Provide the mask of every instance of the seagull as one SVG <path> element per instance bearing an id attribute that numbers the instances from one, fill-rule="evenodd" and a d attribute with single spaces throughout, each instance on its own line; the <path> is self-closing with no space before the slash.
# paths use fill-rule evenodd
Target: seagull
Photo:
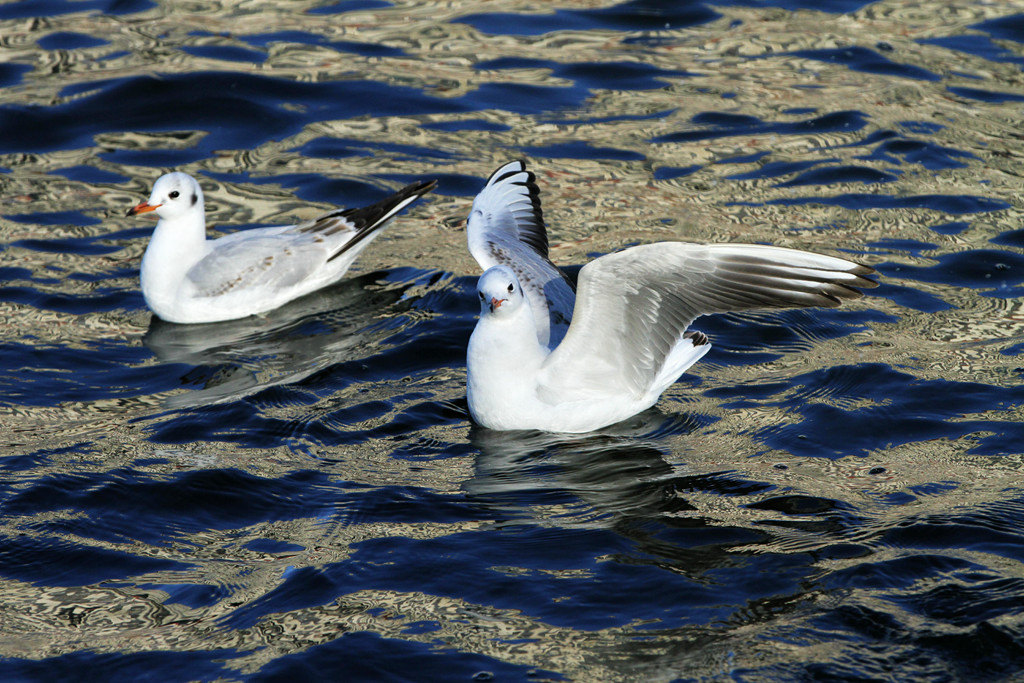
<path id="1" fill-rule="evenodd" d="M 177 323 L 204 323 L 236 319 L 263 313 L 338 281 L 360 253 L 400 210 L 437 186 L 434 180 L 413 183 L 375 204 L 361 208 L 336 210 L 302 224 L 245 230 L 207 241 L 203 194 L 198 182 L 188 174 L 173 171 L 157 179 L 148 200 L 128 209 L 127 216 L 153 212 L 160 217 L 142 260 L 140 276 L 143 296 L 150 309 L 162 320 Z"/>
<path id="2" fill-rule="evenodd" d="M 833 307 L 862 295 L 856 288 L 876 287 L 872 268 L 840 258 L 791 249 L 751 244 L 705 244 L 666 242 L 636 246 L 592 260 L 579 271 L 577 287 L 548 259 L 548 242 L 535 177 L 519 159 L 497 168 L 474 201 L 467 223 L 468 248 L 484 271 L 477 284 L 481 314 L 469 341 L 467 353 L 467 393 L 469 412 L 476 423 L 490 429 L 579 433 L 593 431 L 624 420 L 654 405 L 662 393 L 711 348 L 707 335 L 688 327 L 700 315 L 752 309 L 822 306 Z"/>

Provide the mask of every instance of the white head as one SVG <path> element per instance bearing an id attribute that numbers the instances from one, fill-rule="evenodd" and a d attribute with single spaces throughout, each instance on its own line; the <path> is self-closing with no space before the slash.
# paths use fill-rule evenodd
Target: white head
<path id="1" fill-rule="evenodd" d="M 524 305 L 526 300 L 519 281 L 514 272 L 506 266 L 500 265 L 490 268 L 478 279 L 477 290 L 481 305 L 481 315 L 491 315 L 499 317 L 503 317 L 517 310 Z"/>
<path id="2" fill-rule="evenodd" d="M 202 214 L 204 207 L 204 201 L 203 194 L 198 182 L 190 175 L 180 172 L 172 172 L 159 177 L 153 187 L 149 200 L 139 204 L 128 211 L 128 215 L 154 211 L 161 219 L 171 219 L 192 211 L 197 211 Z"/>

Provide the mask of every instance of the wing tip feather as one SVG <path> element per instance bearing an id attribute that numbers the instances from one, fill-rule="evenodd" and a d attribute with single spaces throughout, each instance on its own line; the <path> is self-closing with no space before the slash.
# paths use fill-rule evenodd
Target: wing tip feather
<path id="1" fill-rule="evenodd" d="M 336 250 L 326 261 L 331 262 L 360 243 L 386 225 L 402 209 L 437 187 L 438 181 L 434 179 L 417 181 L 407 185 L 380 201 L 368 206 L 334 212 L 316 221 L 314 227 L 326 218 L 337 217 L 346 219 L 355 230 L 355 235 Z"/>
<path id="2" fill-rule="evenodd" d="M 525 160 L 517 159 L 501 165 L 491 174 L 485 186 L 474 201 L 474 210 L 480 205 L 499 206 L 508 211 L 515 227 L 513 236 L 547 259 L 549 247 L 540 196 L 540 189 L 536 182 L 536 175 L 527 169 Z M 470 234 L 471 250 L 473 238 Z M 524 202 L 517 207 L 516 202 Z"/>
<path id="3" fill-rule="evenodd" d="M 510 176 L 522 172 L 527 171 L 525 160 L 520 158 L 503 164 L 493 171 L 489 177 L 485 186 L 495 185 Z M 513 170 L 505 170 L 514 164 L 518 164 L 518 168 Z"/>

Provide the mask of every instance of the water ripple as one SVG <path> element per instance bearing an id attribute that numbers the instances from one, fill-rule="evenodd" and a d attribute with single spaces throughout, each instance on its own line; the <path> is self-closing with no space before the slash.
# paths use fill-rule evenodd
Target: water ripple
<path id="1" fill-rule="evenodd" d="M 404 2 L 209 3 L 189 9 L 139 0 L 47 0 L 0 5 L 0 185 L 2 453 L 0 492 L 0 658 L 7 677 L 196 680 L 302 677 L 619 680 L 730 679 L 1001 679 L 1016 675 L 1024 641 L 1021 580 L 1022 342 L 1019 124 L 1021 15 L 997 3 L 806 2 L 511 4 Z M 476 320 L 476 265 L 465 249 L 464 217 L 484 177 L 501 162 L 523 155 L 539 178 L 554 259 L 575 274 L 585 261 L 628 245 L 663 240 L 758 242 L 844 255 L 876 267 L 881 286 L 840 309 L 760 312 L 700 318 L 714 348 L 649 411 L 594 434 L 493 433 L 471 426 L 465 400 L 465 347 Z M 170 166 L 201 179 L 213 233 L 295 222 L 337 205 L 361 206 L 414 179 L 438 178 L 439 189 L 401 215 L 342 283 L 262 317 L 202 326 L 173 325 L 151 318 L 138 291 L 137 268 L 152 225 L 123 215 Z"/>

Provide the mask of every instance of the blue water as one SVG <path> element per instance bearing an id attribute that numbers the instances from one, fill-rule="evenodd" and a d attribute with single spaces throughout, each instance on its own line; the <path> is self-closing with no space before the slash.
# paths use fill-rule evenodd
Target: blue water
<path id="1" fill-rule="evenodd" d="M 1024 657 L 1023 325 L 1019 126 L 1024 15 L 992 5 L 925 4 L 905 16 L 899 3 L 701 2 L 554 3 L 544 13 L 511 3 L 395 4 L 375 0 L 210 6 L 193 14 L 172 3 L 86 1 L 11 2 L 0 7 L 0 426 L 0 668 L 3 680 L 1005 680 L 1019 675 Z M 476 320 L 475 267 L 465 251 L 462 223 L 475 193 L 496 165 L 520 156 L 537 172 L 555 258 L 569 269 L 622 246 L 666 239 L 762 242 L 837 253 L 875 266 L 881 286 L 839 309 L 722 315 L 698 321 L 714 347 L 652 410 L 590 436 L 490 432 L 470 424 L 464 399 L 465 347 Z M 407 181 L 437 177 L 439 189 L 405 212 L 343 282 L 265 316 L 197 327 L 152 319 L 138 290 L 138 267 L 152 224 L 122 215 L 171 167 L 195 174 L 207 189 L 209 221 L 220 233 L 307 218 L 328 207 L 368 204 Z"/>

